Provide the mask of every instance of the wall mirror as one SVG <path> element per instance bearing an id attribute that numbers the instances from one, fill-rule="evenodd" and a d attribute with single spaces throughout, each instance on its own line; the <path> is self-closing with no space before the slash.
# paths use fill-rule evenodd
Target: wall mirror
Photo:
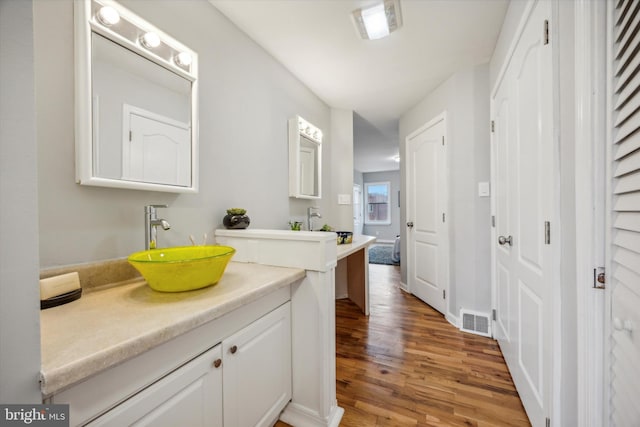
<path id="1" fill-rule="evenodd" d="M 116 2 L 109 0 L 84 0 L 75 2 L 76 136 L 76 180 L 79 184 L 112 187 L 173 192 L 198 192 L 198 177 L 197 54 L 190 49 Z"/>
<path id="2" fill-rule="evenodd" d="M 322 131 L 318 128 L 299 116 L 295 116 L 289 120 L 289 197 L 308 199 L 317 199 L 321 198 L 321 166 Z"/>

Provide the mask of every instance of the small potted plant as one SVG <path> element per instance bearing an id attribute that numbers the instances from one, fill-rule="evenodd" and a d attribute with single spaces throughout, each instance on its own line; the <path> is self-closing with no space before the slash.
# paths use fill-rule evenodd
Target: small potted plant
<path id="1" fill-rule="evenodd" d="M 295 231 L 299 231 L 301 230 L 302 222 L 298 221 L 289 221 L 290 230 Z"/>
<path id="2" fill-rule="evenodd" d="M 244 229 L 248 227 L 250 223 L 250 218 L 246 214 L 246 209 L 240 208 L 231 208 L 226 210 L 227 214 L 223 219 L 223 224 L 225 228 L 230 229 Z"/>

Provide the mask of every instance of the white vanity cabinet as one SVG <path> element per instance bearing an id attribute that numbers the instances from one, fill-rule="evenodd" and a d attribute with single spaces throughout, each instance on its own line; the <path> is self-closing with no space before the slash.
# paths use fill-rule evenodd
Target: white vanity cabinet
<path id="1" fill-rule="evenodd" d="M 148 426 L 163 427 L 187 426 L 194 427 L 220 427 L 225 426 L 238 427 L 271 426 L 291 398 L 291 342 L 290 303 L 286 303 L 226 339 L 212 348 L 91 422 L 87 426 L 96 427 Z"/>
<path id="2" fill-rule="evenodd" d="M 223 317 L 149 351 L 51 397 L 49 403 L 69 403 L 72 426 L 134 426 L 247 427 L 272 425 L 291 399 L 292 387 L 291 343 L 291 307 L 289 288 L 268 295 Z"/>
<path id="3" fill-rule="evenodd" d="M 93 427 L 118 427 L 134 425 L 138 426 L 173 427 L 181 425 L 196 427 L 222 427 L 222 388 L 223 384 L 221 367 L 222 345 L 218 345 L 203 354 L 96 419 L 87 425 Z"/>

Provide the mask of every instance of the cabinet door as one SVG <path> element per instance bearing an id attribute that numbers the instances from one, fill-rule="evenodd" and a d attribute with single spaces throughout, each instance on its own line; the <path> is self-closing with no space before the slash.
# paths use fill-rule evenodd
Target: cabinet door
<path id="1" fill-rule="evenodd" d="M 204 427 L 222 427 L 222 391 L 221 344 L 199 356 L 103 415 L 88 424 L 90 426 L 111 426 L 115 427 L 134 426 L 173 427 L 177 426 Z"/>
<path id="2" fill-rule="evenodd" d="M 270 426 L 291 398 L 291 348 L 290 301 L 223 341 L 224 368 L 223 372 L 224 390 L 224 425 L 236 427 Z"/>

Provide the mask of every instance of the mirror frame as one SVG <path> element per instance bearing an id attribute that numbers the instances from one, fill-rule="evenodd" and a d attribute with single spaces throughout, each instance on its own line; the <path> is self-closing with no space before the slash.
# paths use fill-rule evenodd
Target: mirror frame
<path id="1" fill-rule="evenodd" d="M 75 0 L 74 6 L 75 76 L 75 141 L 76 163 L 76 183 L 83 185 L 118 188 L 181 193 L 197 193 L 199 182 L 198 112 L 198 54 L 137 15 L 113 0 Z M 94 175 L 94 157 L 95 153 L 93 139 L 94 128 L 92 120 L 92 33 L 98 34 L 169 70 L 191 82 L 191 134 L 190 138 L 191 148 L 191 161 L 190 186 L 151 183 L 101 177 Z M 109 6 L 117 10 L 121 17 L 138 28 L 141 32 L 152 31 L 158 35 L 162 43 L 167 46 L 170 52 L 187 52 L 191 54 L 192 62 L 188 69 L 178 66 L 172 57 L 161 56 L 141 46 L 137 40 L 130 40 L 104 25 L 91 13 L 93 4 L 100 6 Z"/>
<path id="2" fill-rule="evenodd" d="M 289 134 L 289 197 L 304 199 L 322 199 L 322 141 L 323 135 L 320 129 L 301 117 L 297 115 L 288 120 Z M 305 138 L 310 142 L 317 145 L 317 172 L 315 176 L 318 195 L 311 195 L 303 194 L 301 190 L 301 181 L 300 177 L 301 163 L 300 146 L 301 148 L 301 137 Z"/>

